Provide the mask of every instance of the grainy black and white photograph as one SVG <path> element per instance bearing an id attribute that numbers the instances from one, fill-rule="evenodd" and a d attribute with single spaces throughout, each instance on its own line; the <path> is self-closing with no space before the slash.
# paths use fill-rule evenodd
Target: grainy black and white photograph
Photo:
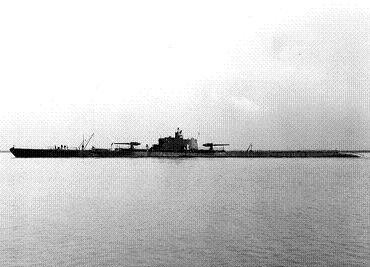
<path id="1" fill-rule="evenodd" d="M 44 1 L 0 1 L 0 266 L 122 266 L 126 267 L 301 266 L 370 266 L 370 3 L 362 0 L 260 1 L 171 1 L 167 0 L 145 1 L 84 0 Z"/>

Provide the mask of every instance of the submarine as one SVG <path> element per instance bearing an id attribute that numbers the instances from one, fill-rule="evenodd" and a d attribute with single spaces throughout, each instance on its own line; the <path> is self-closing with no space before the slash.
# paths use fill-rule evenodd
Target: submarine
<path id="1" fill-rule="evenodd" d="M 348 158 L 361 157 L 357 154 L 344 151 L 332 150 L 252 150 L 252 145 L 249 146 L 247 150 L 236 150 L 228 151 L 224 148 L 230 145 L 225 143 L 208 143 L 202 144 L 206 149 L 199 149 L 197 139 L 193 138 L 187 139 L 183 137 L 182 131 L 178 127 L 174 137 L 170 136 L 158 139 L 158 143 L 151 146 L 146 145 L 145 149 L 135 148 L 142 144 L 136 141 L 128 142 L 117 142 L 111 143 L 111 148 L 96 148 L 92 146 L 90 149 L 86 149 L 94 134 L 92 134 L 86 142 L 84 138 L 81 144 L 78 148 L 71 149 L 63 145 L 57 147 L 44 149 L 21 148 L 11 147 L 10 152 L 17 158 L 73 158 L 82 157 L 89 158 L 93 157 L 102 158 L 125 157 L 139 158 L 148 157 L 186 158 L 202 157 L 213 158 L 286 158 L 331 157 L 343 157 Z M 215 149 L 215 147 L 221 147 L 221 149 Z"/>

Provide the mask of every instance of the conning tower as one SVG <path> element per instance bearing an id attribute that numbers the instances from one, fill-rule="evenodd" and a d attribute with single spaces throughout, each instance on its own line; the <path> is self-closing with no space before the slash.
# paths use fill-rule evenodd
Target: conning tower
<path id="1" fill-rule="evenodd" d="M 158 144 L 154 144 L 152 148 L 150 149 L 153 151 L 174 152 L 180 152 L 193 151 L 198 150 L 198 146 L 197 139 L 192 138 L 188 139 L 184 139 L 183 136 L 182 131 L 178 127 L 175 133 L 175 137 L 169 136 L 170 137 L 160 138 L 158 140 Z"/>

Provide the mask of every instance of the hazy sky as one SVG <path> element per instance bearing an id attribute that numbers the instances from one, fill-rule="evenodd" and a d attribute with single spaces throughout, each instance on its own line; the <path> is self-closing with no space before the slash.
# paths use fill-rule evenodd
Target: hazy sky
<path id="1" fill-rule="evenodd" d="M 79 145 L 83 135 L 95 133 L 94 146 L 108 147 L 112 141 L 137 141 L 150 144 L 155 143 L 158 137 L 172 135 L 177 127 L 182 128 L 186 137 L 196 136 L 200 131 L 199 142 L 229 142 L 233 148 L 245 148 L 252 142 L 255 149 L 301 149 L 314 148 L 343 149 L 370 148 L 370 53 L 370 8 L 366 1 L 160 1 L 75 1 L 0 1 L 0 149 L 7 149 L 12 146 L 45 147 L 56 144 Z"/>

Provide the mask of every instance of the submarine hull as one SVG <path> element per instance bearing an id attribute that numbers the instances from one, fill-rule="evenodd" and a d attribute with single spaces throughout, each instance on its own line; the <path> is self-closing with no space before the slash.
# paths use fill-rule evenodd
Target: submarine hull
<path id="1" fill-rule="evenodd" d="M 47 149 L 38 149 L 16 148 L 11 148 L 10 151 L 15 157 L 22 158 L 61 158 L 82 157 L 92 157 L 95 155 L 88 151 L 78 150 L 69 150 Z"/>
<path id="2" fill-rule="evenodd" d="M 296 151 L 215 151 L 203 150 L 179 152 L 167 151 L 153 151 L 141 149 L 122 149 L 116 150 L 102 149 L 80 150 L 73 150 L 65 149 L 67 150 L 55 149 L 38 149 L 16 148 L 12 147 L 10 151 L 16 158 L 66 158 L 89 157 L 97 157 L 101 158 L 116 157 L 129 157 L 133 158 L 138 157 L 150 157 L 173 158 L 192 158 L 196 157 L 219 158 L 300 158 L 339 157 L 343 158 L 344 157 L 348 158 L 359 157 L 358 155 L 352 153 L 348 153 L 335 150 L 323 150 L 325 151 L 318 150 Z"/>

